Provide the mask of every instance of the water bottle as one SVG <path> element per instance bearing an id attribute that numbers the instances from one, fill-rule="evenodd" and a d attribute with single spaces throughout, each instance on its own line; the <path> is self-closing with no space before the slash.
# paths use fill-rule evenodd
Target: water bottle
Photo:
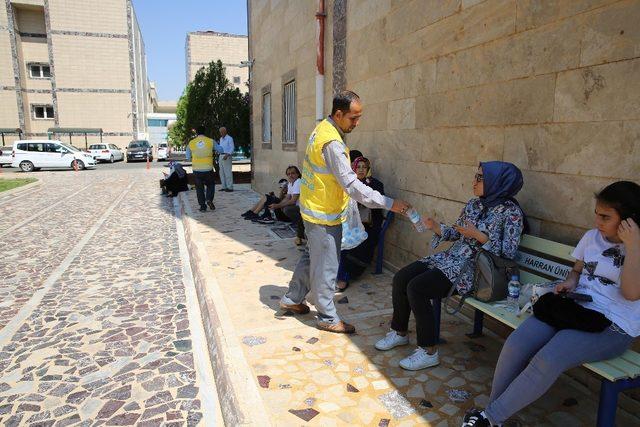
<path id="1" fill-rule="evenodd" d="M 416 230 L 417 231 L 421 233 L 426 231 L 426 228 L 419 213 L 413 208 L 411 208 L 405 213 L 413 224 Z"/>
<path id="2" fill-rule="evenodd" d="M 521 286 L 518 275 L 514 274 L 508 284 L 507 309 L 508 312 L 516 313 L 520 310 L 519 303 L 519 299 Z"/>

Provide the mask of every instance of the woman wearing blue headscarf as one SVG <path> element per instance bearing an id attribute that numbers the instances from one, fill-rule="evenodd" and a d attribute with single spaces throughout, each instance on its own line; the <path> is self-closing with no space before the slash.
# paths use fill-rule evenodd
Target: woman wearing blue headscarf
<path id="1" fill-rule="evenodd" d="M 468 293 L 472 287 L 475 254 L 482 248 L 498 256 L 514 259 L 526 221 L 522 210 L 514 197 L 523 186 L 522 172 L 508 161 L 481 162 L 473 180 L 473 192 L 476 197 L 468 202 L 454 225 L 448 226 L 429 217 L 423 220 L 426 228 L 434 232 L 432 243 L 434 249 L 443 241 L 454 241 L 453 245 L 447 250 L 423 258 L 406 266 L 396 273 L 393 279 L 393 315 L 390 332 L 374 345 L 379 350 L 389 350 L 397 346 L 409 344 L 407 333 L 410 315 L 412 311 L 416 321 L 417 349 L 398 363 L 403 369 L 418 370 L 440 364 L 436 344 L 436 333 L 431 299 L 446 297 L 453 285 L 461 296 Z"/>

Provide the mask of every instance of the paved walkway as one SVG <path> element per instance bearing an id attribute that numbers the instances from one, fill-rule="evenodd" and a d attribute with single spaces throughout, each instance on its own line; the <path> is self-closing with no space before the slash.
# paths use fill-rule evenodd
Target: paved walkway
<path id="1" fill-rule="evenodd" d="M 314 310 L 309 315 L 292 317 L 283 314 L 278 307 L 300 253 L 283 231 L 277 230 L 283 225 L 265 226 L 242 220 L 240 216 L 258 197 L 246 186 L 237 186 L 234 193 L 216 193 L 216 211 L 198 212 L 194 192 L 182 194 L 187 216 L 186 225 L 193 257 L 199 265 L 196 279 L 205 298 L 211 302 L 206 312 L 210 319 L 211 339 L 217 337 L 215 359 L 218 366 L 225 366 L 228 377 L 216 376 L 229 403 L 237 396 L 238 411 L 230 416 L 238 424 L 293 426 L 300 425 L 330 426 L 337 425 L 406 426 L 414 425 L 459 426 L 464 412 L 472 406 L 484 406 L 487 402 L 493 370 L 502 344 L 499 339 L 487 336 L 472 340 L 463 335 L 472 328 L 466 318 L 444 315 L 442 336 L 449 342 L 440 348 L 442 362 L 438 367 L 417 372 L 407 372 L 398 367 L 399 360 L 414 350 L 412 346 L 379 353 L 372 344 L 387 332 L 391 314 L 390 273 L 377 276 L 366 274 L 343 294 L 335 297 L 341 317 L 357 326 L 357 335 L 347 336 L 318 331 L 314 326 Z M 543 398 L 514 417 L 514 424 L 542 426 L 572 426 L 595 425 L 597 396 L 567 377 L 562 377 Z M 639 422 L 618 411 L 618 420 L 623 426 Z M 234 410 L 227 405 L 227 415 Z"/>
<path id="2" fill-rule="evenodd" d="M 127 425 L 154 426 L 215 425 L 215 391 L 201 343 L 200 316 L 194 298 L 185 246 L 180 244 L 181 221 L 176 221 L 173 200 L 161 198 L 157 187 L 160 170 L 145 170 L 144 165 L 136 170 L 119 171 L 43 172 L 31 174 L 42 180 L 41 185 L 6 196 L 0 195 L 0 278 L 0 426 Z"/>

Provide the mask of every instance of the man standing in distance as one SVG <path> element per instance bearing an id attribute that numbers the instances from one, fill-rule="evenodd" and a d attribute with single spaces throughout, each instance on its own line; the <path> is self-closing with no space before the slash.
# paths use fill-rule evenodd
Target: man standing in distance
<path id="1" fill-rule="evenodd" d="M 318 312 L 317 327 L 322 330 L 339 333 L 354 333 L 355 328 L 339 319 L 333 300 L 335 293 L 341 246 L 343 214 L 351 197 L 369 208 L 381 208 L 403 213 L 411 206 L 405 202 L 388 198 L 359 181 L 349 162 L 349 150 L 343 140 L 345 134 L 350 132 L 357 126 L 362 113 L 362 105 L 358 95 L 350 91 L 343 91 L 335 95 L 330 116 L 318 124 L 311 135 L 306 150 L 301 181 L 300 210 L 303 219 L 308 240 L 307 247 L 297 264 L 287 292 L 279 304 L 283 309 L 299 314 L 309 313 L 309 307 L 303 303 L 308 293 Z"/>
<path id="2" fill-rule="evenodd" d="M 206 211 L 207 205 L 211 210 L 215 210 L 215 206 L 213 202 L 215 191 L 215 179 L 213 169 L 213 159 L 214 151 L 222 152 L 222 148 L 210 138 L 204 135 L 205 130 L 203 126 L 199 126 L 196 130 L 197 136 L 189 141 L 186 152 L 186 159 L 192 162 L 192 168 L 195 180 L 196 192 L 199 205 L 202 212 Z M 205 185 L 206 187 L 206 196 L 205 193 Z"/>
<path id="3" fill-rule="evenodd" d="M 232 157 L 235 148 L 233 138 L 227 134 L 227 129 L 222 126 L 219 130 L 221 136 L 219 144 L 222 148 L 222 154 L 219 159 L 221 184 L 222 188 L 221 191 L 226 192 L 233 192 Z"/>

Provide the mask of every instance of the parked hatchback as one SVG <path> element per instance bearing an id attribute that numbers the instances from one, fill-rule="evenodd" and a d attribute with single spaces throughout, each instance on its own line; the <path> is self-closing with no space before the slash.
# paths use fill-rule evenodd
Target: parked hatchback
<path id="1" fill-rule="evenodd" d="M 84 152 L 73 146 L 57 140 L 23 140 L 14 142 L 12 154 L 13 158 L 12 167 L 18 167 L 25 172 L 29 172 L 43 168 L 72 168 L 76 167 L 81 170 L 87 168 L 95 168 L 96 162 L 90 154 Z"/>
<path id="2" fill-rule="evenodd" d="M 148 141 L 144 140 L 135 140 L 131 141 L 127 147 L 126 153 L 128 162 L 137 160 L 142 161 L 147 161 L 145 160 L 153 161 L 151 147 Z"/>
<path id="3" fill-rule="evenodd" d="M 168 144 L 164 142 L 160 142 L 158 145 L 157 155 L 157 159 L 158 161 L 162 160 L 166 160 L 168 159 L 169 149 Z"/>
<path id="4" fill-rule="evenodd" d="M 116 161 L 120 161 L 124 159 L 124 154 L 118 147 L 113 144 L 102 143 L 100 144 L 94 144 L 90 145 L 88 150 L 91 155 L 98 161 L 104 161 L 112 163 Z"/>

